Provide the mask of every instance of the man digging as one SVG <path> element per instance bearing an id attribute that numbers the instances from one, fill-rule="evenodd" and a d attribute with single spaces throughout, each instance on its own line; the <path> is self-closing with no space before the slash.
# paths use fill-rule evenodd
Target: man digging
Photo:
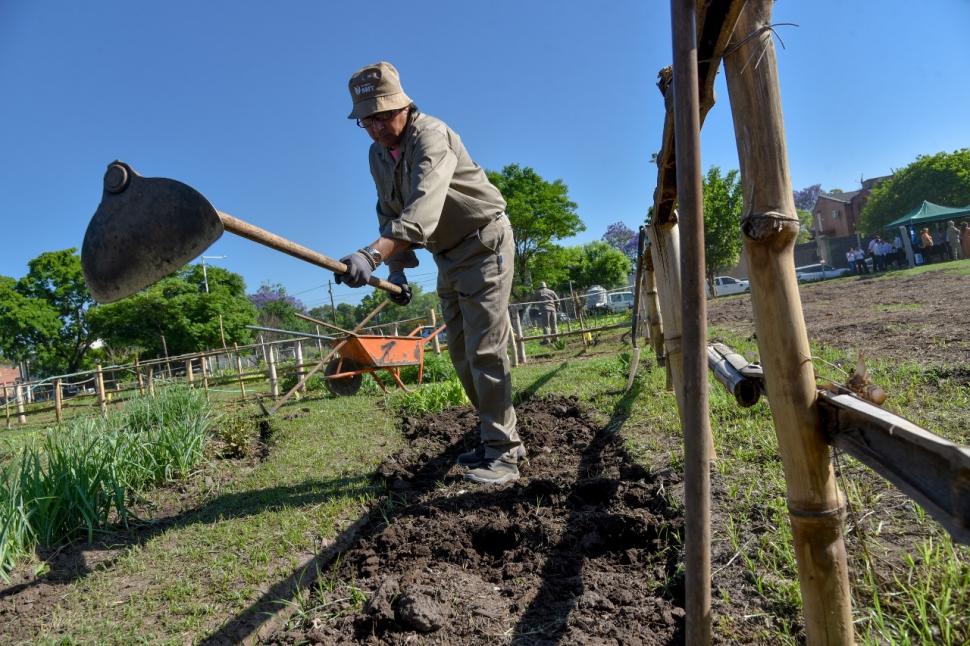
<path id="1" fill-rule="evenodd" d="M 514 240 L 502 195 L 468 154 L 459 136 L 440 120 L 420 112 L 402 88 L 396 68 L 388 62 L 381 62 L 360 68 L 350 79 L 349 88 L 353 103 L 351 117 L 373 139 L 369 152 L 370 169 L 377 189 L 377 217 L 381 236 L 369 245 L 341 259 L 348 269 L 336 279 L 352 287 L 362 287 L 382 261 L 388 265 L 388 281 L 403 287 L 401 295 L 389 295 L 393 302 L 406 306 L 412 296 L 403 270 L 419 264 L 413 249 L 423 247 L 431 252 L 438 268 L 437 289 L 447 329 L 449 353 L 464 390 L 480 415 L 480 445 L 458 457 L 458 464 L 468 468 L 464 479 L 481 484 L 501 484 L 519 478 L 518 463 L 526 453 L 516 430 L 507 347 L 510 333 L 507 314 L 513 275 Z"/>

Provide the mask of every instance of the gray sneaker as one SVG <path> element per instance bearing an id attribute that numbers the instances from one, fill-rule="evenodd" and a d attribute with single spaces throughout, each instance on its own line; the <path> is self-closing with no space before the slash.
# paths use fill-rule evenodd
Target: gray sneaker
<path id="1" fill-rule="evenodd" d="M 485 445 L 480 443 L 475 449 L 461 454 L 457 457 L 456 462 L 459 466 L 468 467 L 474 466 L 485 461 Z M 526 450 L 523 445 L 519 444 L 516 448 L 511 451 L 516 460 L 521 461 L 525 460 L 527 456 Z"/>
<path id="2" fill-rule="evenodd" d="M 464 475 L 464 479 L 477 484 L 490 485 L 495 485 L 502 484 L 516 480 L 520 477 L 517 465 L 513 462 L 509 461 L 505 458 L 497 458 L 490 461 L 485 460 L 480 463 L 478 467 L 470 470 Z"/>

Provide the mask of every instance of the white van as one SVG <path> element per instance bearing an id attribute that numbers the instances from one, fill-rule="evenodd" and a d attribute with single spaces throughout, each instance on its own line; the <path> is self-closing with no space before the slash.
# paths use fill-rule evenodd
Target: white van
<path id="1" fill-rule="evenodd" d="M 623 292 L 619 292 L 609 293 L 607 306 L 610 311 L 614 313 L 623 312 L 632 309 L 634 300 L 632 291 L 625 291 Z"/>

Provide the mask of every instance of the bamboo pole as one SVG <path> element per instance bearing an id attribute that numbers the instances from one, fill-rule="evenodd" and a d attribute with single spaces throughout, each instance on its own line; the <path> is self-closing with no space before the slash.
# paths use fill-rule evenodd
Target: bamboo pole
<path id="1" fill-rule="evenodd" d="M 510 331 L 509 342 L 512 346 L 511 352 L 508 353 L 513 367 L 517 367 L 519 364 L 519 358 L 516 339 L 515 340 L 514 326 L 512 322 L 511 314 L 509 309 L 507 309 L 507 322 Z"/>
<path id="2" fill-rule="evenodd" d="M 57 424 L 63 422 L 62 407 L 62 379 L 56 379 L 54 383 L 55 415 Z"/>
<path id="3" fill-rule="evenodd" d="M 107 406 L 103 375 L 102 366 L 100 363 L 96 365 L 95 384 L 98 403 L 102 415 L 107 415 Z"/>
<path id="4" fill-rule="evenodd" d="M 144 396 L 145 392 L 143 375 L 137 357 L 134 366 L 139 394 L 140 396 Z"/>
<path id="5" fill-rule="evenodd" d="M 664 332 L 652 256 L 649 249 L 644 258 L 643 295 L 646 308 L 650 342 L 655 354 L 658 365 L 665 366 L 666 360 L 664 352 Z"/>
<path id="6" fill-rule="evenodd" d="M 190 358 L 185 360 L 186 377 L 189 387 L 192 387 L 194 383 L 193 364 L 193 360 Z"/>
<path id="7" fill-rule="evenodd" d="M 234 343 L 235 356 L 235 360 L 238 376 L 238 381 L 242 398 L 246 398 L 246 391 L 243 376 L 243 369 L 241 355 L 238 349 L 238 344 Z"/>
<path id="8" fill-rule="evenodd" d="M 573 283 L 571 280 L 569 283 L 570 292 L 579 323 L 580 330 L 584 332 L 581 336 L 585 348 L 588 348 L 589 343 L 585 331 L 585 323 L 583 313 L 573 287 Z"/>
<path id="9" fill-rule="evenodd" d="M 5 415 L 6 429 L 11 429 L 9 400 L 8 387 L 6 383 L 2 383 L 2 390 L 4 401 L 4 409 Z"/>
<path id="10" fill-rule="evenodd" d="M 515 307 L 515 312 L 512 318 L 513 328 L 513 332 L 516 344 L 515 348 L 518 355 L 519 364 L 525 364 L 528 362 L 525 348 L 525 342 L 523 338 L 523 333 L 521 317 L 521 312 Z"/>
<path id="11" fill-rule="evenodd" d="M 298 390 L 298 394 L 306 395 L 305 373 L 306 373 L 304 364 L 303 349 L 302 342 L 297 340 L 294 344 L 295 352 L 295 368 L 297 379 L 301 385 Z"/>
<path id="12" fill-rule="evenodd" d="M 315 328 L 317 336 L 316 340 L 318 352 L 318 357 L 323 357 L 323 347 L 322 343 L 320 326 L 315 324 Z"/>
<path id="13" fill-rule="evenodd" d="M 711 643 L 712 616 L 711 612 L 710 427 L 708 408 L 706 347 L 706 312 L 702 178 L 701 172 L 699 100 L 694 0 L 671 0 L 677 188 L 684 235 L 681 239 L 682 315 L 682 338 L 683 400 L 687 405 L 681 411 L 685 440 L 685 550 L 686 644 L 705 646 Z"/>
<path id="14" fill-rule="evenodd" d="M 154 367 L 149 367 L 147 377 L 147 383 L 149 395 L 153 398 L 155 397 L 154 372 Z"/>
<path id="15" fill-rule="evenodd" d="M 275 357 L 275 347 L 270 347 L 267 354 L 268 375 L 271 389 L 271 395 L 275 401 L 279 396 L 279 388 L 277 371 Z"/>
<path id="16" fill-rule="evenodd" d="M 24 392 L 23 385 L 18 383 L 15 387 L 16 394 L 15 399 L 16 407 L 18 415 L 18 422 L 21 426 L 27 423 L 25 411 Z"/>
<path id="17" fill-rule="evenodd" d="M 206 357 L 204 353 L 200 357 L 200 367 L 203 385 L 207 400 L 208 402 L 209 394 L 208 372 L 209 370 L 209 357 Z"/>
<path id="18" fill-rule="evenodd" d="M 439 335 L 435 335 L 432 341 L 432 346 L 435 354 L 440 356 L 441 352 L 441 348 L 440 344 Z M 437 328 L 437 321 L 435 308 L 431 308 L 429 313 L 430 319 L 430 324 L 433 330 Z M 511 320 L 510 322 L 510 330 L 511 328 Z"/>
<path id="19" fill-rule="evenodd" d="M 757 340 L 787 484 L 788 506 L 804 608 L 808 644 L 852 644 L 853 634 L 850 592 L 842 525 L 844 508 L 831 463 L 829 450 L 820 431 L 813 366 L 794 268 L 794 243 L 800 229 L 792 195 L 774 47 L 770 30 L 772 1 L 750 0 L 745 6 L 732 37 L 738 49 L 725 59 L 725 71 L 735 129 L 744 193 L 744 213 L 741 226 L 749 267 Z M 742 42 L 745 37 L 758 33 L 758 37 Z"/>

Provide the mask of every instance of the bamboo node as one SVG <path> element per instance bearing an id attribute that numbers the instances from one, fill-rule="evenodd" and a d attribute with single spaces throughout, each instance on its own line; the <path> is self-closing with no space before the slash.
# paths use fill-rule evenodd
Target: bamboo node
<path id="1" fill-rule="evenodd" d="M 665 356 L 669 357 L 670 355 L 682 353 L 682 349 L 681 336 L 664 336 L 664 346 L 666 350 Z"/>
<path id="2" fill-rule="evenodd" d="M 797 235 L 800 226 L 800 222 L 797 216 L 778 211 L 768 211 L 761 213 L 753 213 L 743 216 L 741 223 L 742 232 L 750 239 L 758 241 L 772 236 L 788 228 Z"/>
<path id="3" fill-rule="evenodd" d="M 810 510 L 794 508 L 789 500 L 787 506 L 790 516 L 804 520 L 825 520 L 833 518 L 841 518 L 845 516 L 846 508 L 844 504 L 840 504 L 836 507 L 822 510 Z"/>

